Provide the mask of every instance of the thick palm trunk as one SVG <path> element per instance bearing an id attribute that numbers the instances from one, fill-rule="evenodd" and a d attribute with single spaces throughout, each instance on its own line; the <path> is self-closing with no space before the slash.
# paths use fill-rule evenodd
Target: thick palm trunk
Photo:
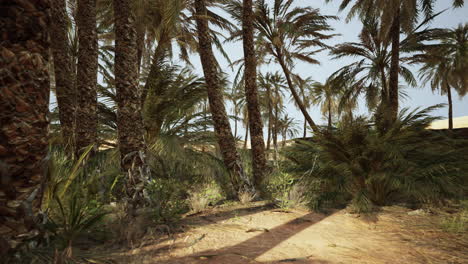
<path id="1" fill-rule="evenodd" d="M 0 177 L 0 254 L 5 262 L 7 252 L 14 248 L 20 243 L 38 234 L 33 217 L 40 205 L 41 187 L 47 170 L 48 130 L 49 97 L 50 89 L 48 67 L 49 49 L 50 5 L 48 0 L 24 1 L 10 1 L 0 1 Z"/>
<path id="2" fill-rule="evenodd" d="M 77 154 L 79 155 L 84 148 L 97 142 L 97 126 L 98 122 L 97 115 L 97 89 L 98 51 L 97 33 L 96 24 L 96 0 L 77 0 L 77 21 L 79 45 L 78 55 L 77 78 L 76 86 L 77 94 L 76 127 L 76 142 Z"/>
<path id="3" fill-rule="evenodd" d="M 144 150 L 143 125 L 141 110 L 140 98 L 138 90 L 138 59 L 137 54 L 138 52 L 136 39 L 135 18 L 131 11 L 131 5 L 130 0 L 114 0 L 115 30 L 115 78 L 117 101 L 117 124 L 118 130 L 119 146 L 122 163 L 122 169 L 127 170 L 131 168 L 134 163 L 141 164 L 141 161 L 137 153 Z M 128 157 L 133 155 L 135 158 Z"/>
<path id="4" fill-rule="evenodd" d="M 448 126 L 449 130 L 452 130 L 453 128 L 453 107 L 452 98 L 451 89 L 449 85 L 447 85 L 447 89 L 448 107 Z"/>
<path id="5" fill-rule="evenodd" d="M 278 54 L 277 58 L 285 76 L 287 81 L 288 86 L 293 97 L 297 105 L 302 113 L 308 124 L 314 132 L 318 132 L 319 130 L 317 126 L 307 111 L 307 110 L 304 104 L 295 89 L 291 78 L 289 69 L 288 69 L 280 52 L 278 48 L 277 50 L 277 54 Z"/>
<path id="6" fill-rule="evenodd" d="M 211 44 L 211 38 L 209 33 L 208 22 L 206 18 L 207 14 L 207 10 L 204 0 L 195 0 L 196 19 L 199 42 L 198 52 L 199 52 L 206 83 L 209 102 L 213 120 L 215 132 L 223 159 L 224 163 L 231 175 L 231 180 L 237 192 L 246 190 L 254 192 L 253 187 L 243 170 L 237 150 L 234 138 L 232 134 L 223 99 L 220 84 L 217 67 Z"/>
<path id="7" fill-rule="evenodd" d="M 55 83 L 60 122 L 63 141 L 65 146 L 73 153 L 74 139 L 73 134 L 74 130 L 75 108 L 75 103 L 76 97 L 74 84 L 75 74 L 72 69 L 72 62 L 68 36 L 68 25 L 70 24 L 66 9 L 66 4 L 65 0 L 53 0 L 51 7 L 52 20 L 51 27 L 51 33 L 53 37 L 51 39 L 51 45 L 54 61 Z"/>
<path id="8" fill-rule="evenodd" d="M 252 0 L 243 0 L 243 44 L 245 68 L 244 76 L 245 82 L 245 90 L 248 112 L 248 118 L 250 126 L 250 135 L 254 183 L 257 190 L 261 190 L 263 180 L 266 169 L 265 144 L 263 137 L 263 127 L 258 99 L 258 93 L 256 80 L 257 74 L 257 61 L 255 52 L 254 37 L 254 24 L 253 26 L 254 17 Z"/>
<path id="9" fill-rule="evenodd" d="M 134 208 L 137 205 L 140 194 L 136 187 L 141 181 L 140 169 L 144 164 L 144 140 L 143 136 L 144 132 L 141 111 L 141 102 L 138 89 L 138 51 L 136 39 L 135 18 L 132 12 L 130 0 L 114 0 L 115 32 L 115 78 L 117 102 L 117 127 L 122 170 L 128 172 L 127 187 L 127 194 L 132 200 Z"/>
<path id="10" fill-rule="evenodd" d="M 389 84 L 389 95 L 388 93 L 389 100 L 389 104 L 390 116 L 392 120 L 396 120 L 398 114 L 399 104 L 399 91 L 398 86 L 399 64 L 400 42 L 400 10 L 398 10 L 390 30 L 390 36 L 392 40 L 391 62 Z"/>

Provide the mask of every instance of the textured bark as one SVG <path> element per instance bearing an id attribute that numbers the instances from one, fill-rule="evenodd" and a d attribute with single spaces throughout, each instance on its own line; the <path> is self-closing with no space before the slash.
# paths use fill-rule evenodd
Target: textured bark
<path id="1" fill-rule="evenodd" d="M 328 107 L 328 129 L 331 130 L 332 128 L 332 110 L 331 103 L 329 100 Z"/>
<path id="2" fill-rule="evenodd" d="M 286 78 L 289 89 L 297 105 L 302 113 L 308 124 L 314 132 L 318 132 L 320 130 L 319 129 L 307 111 L 307 110 L 303 102 L 299 96 L 299 95 L 295 89 L 290 75 L 290 72 L 285 63 L 281 53 L 279 49 L 277 49 L 277 58 Z"/>
<path id="3" fill-rule="evenodd" d="M 96 0 L 77 0 L 77 21 L 79 45 L 78 53 L 77 80 L 76 84 L 77 96 L 76 127 L 76 149 L 78 157 L 82 150 L 86 147 L 97 142 L 97 126 L 98 122 L 97 115 L 97 81 L 98 59 L 98 48 L 96 22 Z"/>
<path id="4" fill-rule="evenodd" d="M 213 120 L 215 132 L 223 159 L 224 163 L 231 175 L 231 181 L 234 187 L 237 192 L 244 191 L 250 191 L 254 192 L 254 188 L 245 174 L 242 167 L 230 126 L 223 100 L 217 68 L 217 64 L 212 50 L 211 39 L 208 26 L 206 6 L 204 0 L 195 0 L 196 20 L 199 41 L 199 45 L 198 49 L 205 78 L 207 87 L 208 98 Z"/>
<path id="5" fill-rule="evenodd" d="M 5 261 L 7 251 L 15 248 L 20 243 L 38 234 L 33 218 L 34 214 L 40 205 L 41 184 L 45 176 L 47 162 L 46 158 L 48 149 L 48 119 L 50 86 L 48 68 L 50 12 L 50 5 L 49 0 L 22 1 L 14 0 L 2 0 L 0 4 L 0 178 L 0 254 Z"/>
<path id="6" fill-rule="evenodd" d="M 449 85 L 447 85 L 447 89 L 448 107 L 448 126 L 449 130 L 452 130 L 453 128 L 453 107 L 452 98 L 451 89 Z"/>
<path id="7" fill-rule="evenodd" d="M 260 110 L 258 97 L 257 80 L 257 61 L 255 52 L 254 37 L 254 24 L 253 26 L 254 17 L 252 0 L 243 0 L 243 43 L 245 68 L 244 72 L 245 86 L 244 85 L 248 111 L 248 119 L 250 126 L 250 135 L 254 183 L 257 190 L 261 190 L 263 180 L 266 169 L 265 145 L 263 137 L 263 127 Z"/>
<path id="8" fill-rule="evenodd" d="M 400 42 L 400 11 L 399 8 L 395 17 L 390 30 L 390 34 L 392 41 L 391 62 L 389 82 L 389 107 L 391 120 L 396 120 L 398 114 L 399 102 L 398 80 L 399 70 L 399 64 Z"/>
<path id="9" fill-rule="evenodd" d="M 64 143 L 71 151 L 73 154 L 74 139 L 75 103 L 76 97 L 74 84 L 75 74 L 72 69 L 72 62 L 68 36 L 68 29 L 69 21 L 67 13 L 65 0 L 52 0 L 51 12 L 52 16 L 51 27 L 51 33 L 53 37 L 51 39 L 51 46 L 53 54 L 56 86 L 57 101 L 59 112 L 59 117 L 61 126 L 61 130 Z"/>
<path id="10" fill-rule="evenodd" d="M 115 78 L 117 102 L 117 122 L 119 146 L 121 161 L 121 169 L 128 173 L 127 185 L 126 189 L 130 198 L 135 198 L 139 191 L 136 187 L 142 184 L 139 175 L 140 168 L 144 165 L 143 155 L 139 155 L 144 153 L 143 122 L 141 112 L 141 102 L 138 90 L 138 52 L 136 38 L 135 18 L 132 12 L 130 0 L 114 0 L 115 32 Z"/>

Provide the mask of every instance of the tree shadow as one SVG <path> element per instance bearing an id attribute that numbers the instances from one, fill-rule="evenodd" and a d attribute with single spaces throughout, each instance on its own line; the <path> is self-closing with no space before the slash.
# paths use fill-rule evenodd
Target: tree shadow
<path id="1" fill-rule="evenodd" d="M 327 261 L 317 259 L 312 256 L 304 256 L 300 258 L 295 258 L 278 260 L 266 262 L 260 262 L 255 259 L 277 246 L 282 242 L 290 238 L 296 234 L 308 228 L 326 218 L 328 216 L 322 215 L 319 216 L 313 212 L 297 218 L 269 230 L 261 233 L 256 236 L 234 245 L 222 248 L 203 251 L 187 256 L 179 258 L 172 258 L 168 260 L 157 262 L 166 264 L 173 263 L 211 263 L 215 264 L 227 263 L 231 264 L 242 263 L 328 263 Z"/>
<path id="2" fill-rule="evenodd" d="M 275 208 L 274 204 L 268 203 L 266 204 L 262 204 L 250 207 L 245 207 L 224 211 L 216 211 L 208 213 L 202 213 L 193 215 L 188 217 L 182 221 L 182 225 L 196 226 L 200 226 L 209 225 L 214 223 L 218 223 L 228 219 L 235 217 L 241 217 L 257 213 Z"/>

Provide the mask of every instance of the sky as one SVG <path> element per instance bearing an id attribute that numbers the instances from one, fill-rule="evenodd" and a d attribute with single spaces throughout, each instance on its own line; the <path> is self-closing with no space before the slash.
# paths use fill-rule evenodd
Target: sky
<path id="1" fill-rule="evenodd" d="M 340 12 L 338 7 L 341 0 L 336 0 L 326 4 L 324 0 L 297 0 L 294 5 L 303 6 L 310 6 L 314 8 L 319 8 L 322 14 L 327 15 L 336 15 L 341 19 L 330 23 L 335 30 L 333 33 L 340 35 L 326 42 L 331 46 L 341 43 L 357 41 L 362 25 L 360 21 L 355 19 L 346 24 L 345 19 L 347 14 L 347 10 Z M 353 62 L 353 59 L 346 59 L 332 60 L 327 52 L 322 52 L 315 57 L 322 63 L 319 65 L 312 65 L 304 63 L 298 63 L 293 71 L 303 78 L 312 77 L 314 80 L 322 82 L 329 76 L 344 65 Z M 411 109 L 418 107 L 426 107 L 442 103 L 447 103 L 447 98 L 431 91 L 430 87 L 419 82 L 417 88 L 405 88 L 408 97 L 404 99 L 400 99 L 400 107 L 407 107 Z M 436 18 L 430 25 L 431 27 L 454 28 L 459 24 L 468 22 L 468 5 L 458 9 L 451 9 L 452 0 L 439 0 L 436 4 L 434 11 L 438 12 L 447 8 L 451 8 Z M 454 117 L 468 116 L 468 96 L 461 100 L 455 92 L 453 94 Z M 228 43 L 224 46 L 231 60 L 235 61 L 243 56 L 242 43 Z M 294 117 L 299 123 L 303 122 L 303 116 L 290 101 L 287 107 L 287 111 L 288 115 Z M 327 122 L 322 117 L 318 106 L 313 106 L 308 110 L 314 120 L 320 124 L 324 124 Z M 215 51 L 215 54 L 222 68 L 231 76 L 231 81 L 235 73 L 229 70 L 229 63 L 221 56 L 219 52 Z M 259 71 L 263 73 L 276 71 L 280 71 L 280 67 L 272 62 L 272 64 L 260 67 Z M 192 60 L 196 72 L 201 75 L 203 74 L 198 55 L 194 55 Z M 447 117 L 447 107 L 434 111 L 432 115 Z M 367 110 L 364 103 L 360 103 L 360 106 L 357 112 L 363 114 L 367 114 Z M 414 68 L 413 74 L 417 75 L 417 68 Z M 230 109 L 231 105 L 227 102 L 227 108 Z"/>

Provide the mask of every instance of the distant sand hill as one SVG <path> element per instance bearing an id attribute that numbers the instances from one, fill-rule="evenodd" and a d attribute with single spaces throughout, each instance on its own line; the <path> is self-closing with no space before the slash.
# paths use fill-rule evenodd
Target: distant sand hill
<path id="1" fill-rule="evenodd" d="M 453 118 L 453 124 L 454 128 L 468 128 L 468 116 L 463 116 L 465 117 L 461 117 Z M 432 123 L 430 127 L 432 129 L 448 129 L 448 121 L 447 119 L 445 120 L 439 120 Z"/>

